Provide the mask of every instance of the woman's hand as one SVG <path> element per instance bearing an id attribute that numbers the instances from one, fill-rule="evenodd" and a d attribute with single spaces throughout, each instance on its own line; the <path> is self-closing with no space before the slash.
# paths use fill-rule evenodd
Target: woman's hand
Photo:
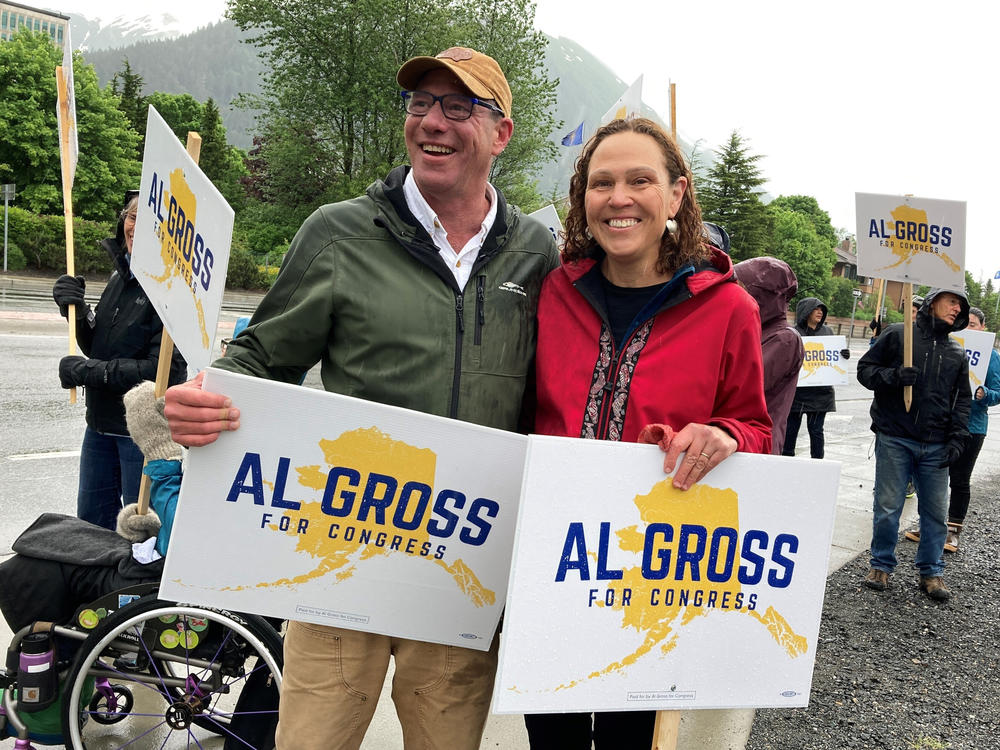
<path id="1" fill-rule="evenodd" d="M 701 480 L 712 469 L 737 450 L 738 445 L 736 439 L 719 427 L 703 424 L 689 423 L 673 437 L 664 459 L 664 472 L 669 473 L 677 467 L 672 483 L 675 488 L 687 490 L 695 483 Z M 680 454 L 687 453 L 679 468 L 677 464 Z"/>

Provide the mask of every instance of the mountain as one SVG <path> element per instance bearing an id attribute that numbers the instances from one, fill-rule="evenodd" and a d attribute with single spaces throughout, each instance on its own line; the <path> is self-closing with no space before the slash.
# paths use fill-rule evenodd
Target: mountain
<path id="1" fill-rule="evenodd" d="M 232 105 L 240 93 L 258 93 L 264 67 L 252 46 L 241 42 L 247 36 L 230 21 L 216 23 L 187 34 L 171 37 L 169 30 L 151 31 L 158 27 L 147 18 L 140 21 L 105 24 L 74 18 L 73 41 L 82 38 L 94 41 L 83 51 L 86 62 L 93 64 L 102 85 L 109 82 L 127 57 L 132 70 L 144 78 L 144 92 L 188 93 L 200 102 L 212 97 L 220 107 L 230 144 L 249 149 L 252 142 L 255 113 Z M 600 118 L 632 82 L 622 81 L 601 61 L 579 44 L 564 37 L 548 37 L 545 64 L 550 76 L 558 80 L 555 118 L 564 124 L 551 136 L 559 152 L 557 161 L 545 165 L 539 177 L 539 192 L 549 196 L 555 187 L 564 193 L 581 147 L 562 147 L 561 138 L 583 121 L 585 139 L 594 131 Z M 663 123 L 656 113 L 644 105 L 642 114 Z M 120 34 L 117 45 L 104 45 L 115 33 Z M 691 145 L 681 142 L 682 152 L 690 155 Z M 81 22 L 79 38 L 76 23 Z"/>
<path id="2" fill-rule="evenodd" d="M 176 94 L 187 93 L 202 103 L 211 96 L 219 107 L 230 144 L 246 149 L 251 146 L 256 112 L 235 107 L 234 100 L 241 94 L 255 94 L 260 92 L 260 76 L 264 69 L 254 47 L 241 43 L 245 36 L 231 21 L 223 21 L 178 37 L 138 41 L 124 46 L 84 52 L 84 59 L 95 67 L 101 86 L 111 81 L 115 73 L 122 69 L 126 57 L 132 70 L 144 78 L 144 95 L 156 91 Z"/>
<path id="3" fill-rule="evenodd" d="M 178 18 L 168 13 L 148 13 L 137 17 L 120 15 L 110 19 L 72 15 L 70 22 L 72 40 L 75 48 L 85 52 L 125 46 L 132 43 L 176 38 L 188 32 L 187 26 Z"/>

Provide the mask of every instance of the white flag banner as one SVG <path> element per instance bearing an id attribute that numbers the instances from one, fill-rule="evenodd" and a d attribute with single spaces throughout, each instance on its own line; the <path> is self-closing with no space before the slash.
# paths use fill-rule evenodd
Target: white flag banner
<path id="1" fill-rule="evenodd" d="M 64 149 L 60 149 L 61 155 L 68 160 L 68 172 L 65 172 L 63 190 L 68 193 L 72 190 L 78 158 L 79 149 L 75 107 L 75 86 L 72 59 L 72 43 L 70 33 L 70 25 L 66 23 L 62 66 L 62 70 L 65 87 L 65 96 L 67 115 L 64 123 L 63 108 L 57 101 L 57 120 L 60 137 L 69 145 Z"/>
<path id="2" fill-rule="evenodd" d="M 636 80 L 604 115 L 600 121 L 602 125 L 606 124 L 616 119 L 631 119 L 641 116 L 641 103 L 643 75 L 640 75 Z"/>

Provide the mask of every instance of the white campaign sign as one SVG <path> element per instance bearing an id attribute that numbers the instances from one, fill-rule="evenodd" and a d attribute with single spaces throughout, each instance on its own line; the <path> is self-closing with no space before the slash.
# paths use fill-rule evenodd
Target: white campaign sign
<path id="1" fill-rule="evenodd" d="M 841 356 L 841 351 L 847 348 L 845 336 L 840 335 L 812 336 L 803 337 L 804 357 L 798 380 L 797 387 L 840 385 L 848 385 L 848 373 L 847 364 Z"/>
<path id="2" fill-rule="evenodd" d="M 222 434 L 212 445 L 190 450 L 160 590 L 163 597 L 279 617 L 483 650 L 489 649 L 503 607 L 527 440 L 525 436 L 316 390 L 207 369 L 203 387 L 229 396 L 241 412 L 240 429 Z"/>
<path id="3" fill-rule="evenodd" d="M 173 341 L 192 369 L 201 370 L 209 365 L 225 284 L 235 214 L 220 193 L 198 167 L 159 114 L 150 105 L 147 123 L 146 138 L 131 264 L 131 269 L 147 294 Z"/>
<path id="4" fill-rule="evenodd" d="M 561 241 L 560 234 L 565 230 L 554 205 L 550 204 L 541 208 L 528 215 L 543 223 L 549 230 L 552 234 L 557 245 L 561 245 Z"/>
<path id="5" fill-rule="evenodd" d="M 949 335 L 965 350 L 969 363 L 969 372 L 970 386 L 973 398 L 977 389 L 985 384 L 988 369 L 995 336 L 992 332 L 965 329 Z"/>
<path id="6" fill-rule="evenodd" d="M 860 275 L 962 291 L 965 283 L 966 205 L 965 201 L 952 201 L 902 196 L 856 193 L 856 206 L 858 269 Z"/>
<path id="7" fill-rule="evenodd" d="M 497 713 L 690 709 L 695 708 L 806 706 L 808 702 L 825 587 L 839 475 L 839 463 L 736 453 L 688 491 L 674 490 L 662 471 L 662 452 L 655 446 L 564 438 L 530 436 L 493 707 Z"/>

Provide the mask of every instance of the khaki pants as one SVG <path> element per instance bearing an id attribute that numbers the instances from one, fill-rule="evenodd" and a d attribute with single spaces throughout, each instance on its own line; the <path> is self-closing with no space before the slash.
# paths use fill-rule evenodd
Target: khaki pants
<path id="1" fill-rule="evenodd" d="M 498 635 L 487 652 L 292 621 L 288 626 L 284 644 L 284 666 L 276 744 L 278 750 L 357 750 L 375 712 L 391 655 L 396 661 L 391 695 L 402 727 L 405 750 L 477 750 L 488 714 L 497 662 Z"/>

